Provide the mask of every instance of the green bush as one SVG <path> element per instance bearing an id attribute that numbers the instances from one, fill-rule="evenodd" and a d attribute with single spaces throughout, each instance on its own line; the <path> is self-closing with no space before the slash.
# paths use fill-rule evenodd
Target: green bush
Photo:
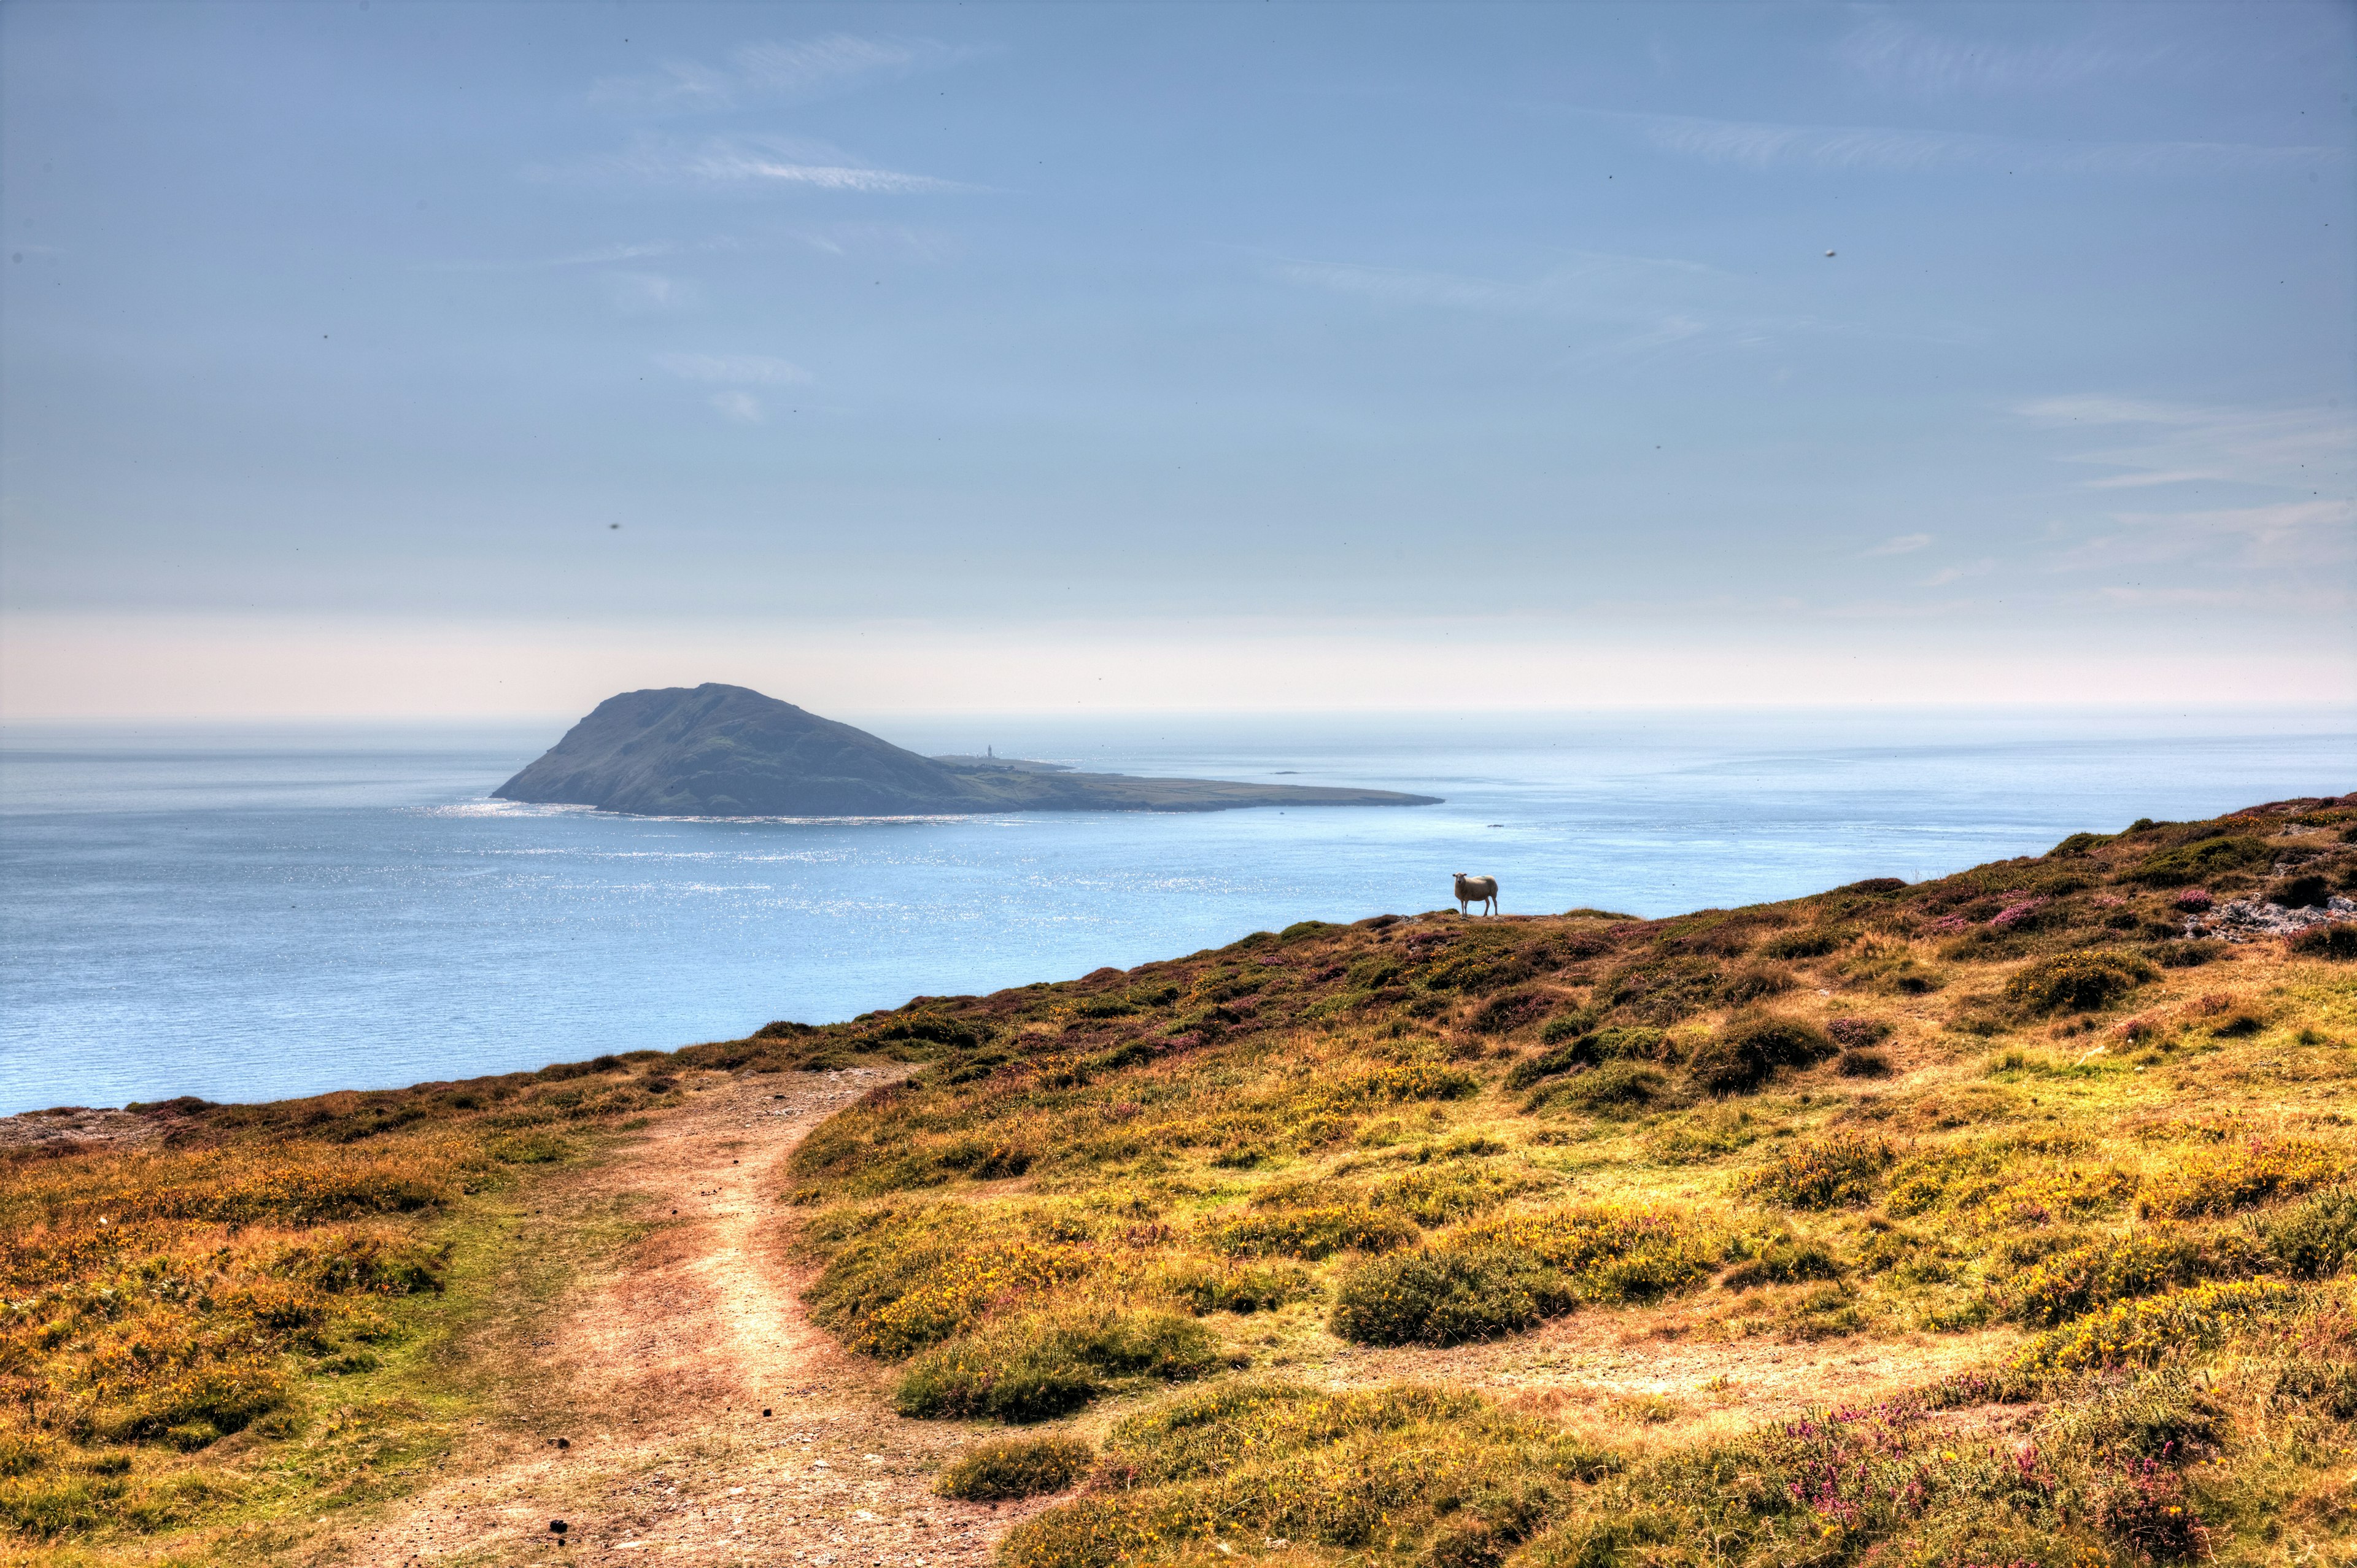
<path id="1" fill-rule="evenodd" d="M 2218 873 L 2268 863 L 2273 855 L 2262 839 L 2243 835 L 2218 835 L 2166 849 L 2149 855 L 2126 874 L 2125 879 L 2157 886 L 2177 886 L 2199 883 Z"/>
<path id="2" fill-rule="evenodd" d="M 1669 1081 L 1660 1070 L 1640 1063 L 1616 1059 L 1567 1080 L 1543 1088 L 1530 1097 L 1523 1109 L 1531 1113 L 1553 1104 L 1567 1104 L 1592 1114 L 1609 1116 L 1629 1114 L 1649 1107 L 1668 1092 Z"/>
<path id="3" fill-rule="evenodd" d="M 1868 1047 L 1852 1047 L 1843 1051 L 1836 1059 L 1835 1069 L 1841 1076 L 1849 1078 L 1878 1079 L 1890 1076 L 1893 1069 L 1886 1052 Z"/>
<path id="4" fill-rule="evenodd" d="M 1232 1257 L 1282 1256 L 1315 1261 L 1349 1249 L 1378 1254 L 1415 1241 L 1421 1232 L 1404 1218 L 1363 1206 L 1340 1205 L 1234 1216 L 1211 1223 L 1205 1238 L 1211 1250 Z"/>
<path id="5" fill-rule="evenodd" d="M 1171 1312 L 1119 1312 L 1104 1317 L 1028 1317 L 992 1322 L 972 1335 L 936 1347 L 910 1361 L 895 1386 L 895 1406 L 902 1415 L 931 1418 L 983 1418 L 1028 1423 L 1066 1413 L 1089 1402 L 1115 1377 L 1150 1377 L 1177 1381 L 1201 1376 L 1217 1365 L 1216 1343 L 1203 1326 Z"/>
<path id="6" fill-rule="evenodd" d="M 977 1444 L 941 1473 L 933 1487 L 939 1495 L 962 1500 L 996 1502 L 1043 1495 L 1067 1489 L 1086 1471 L 1093 1456 L 1088 1444 L 1073 1438 L 1053 1435 L 1036 1438 L 1001 1438 Z"/>
<path id="7" fill-rule="evenodd" d="M 1551 1018 L 1541 1027 L 1540 1037 L 1542 1043 L 1551 1047 L 1591 1032 L 1597 1023 L 1596 1015 L 1583 1007 Z"/>
<path id="8" fill-rule="evenodd" d="M 2132 955 L 2106 950 L 2089 950 L 2061 954 L 2028 963 L 2007 979 L 2005 993 L 2007 1002 L 2035 1015 L 2065 1010 L 2091 1011 L 2104 1007 L 2156 976 L 2152 965 Z"/>
<path id="9" fill-rule="evenodd" d="M 1757 1014 L 1731 1021 L 1718 1036 L 1695 1053 L 1687 1069 L 1696 1087 L 1708 1095 L 1720 1096 L 1754 1091 L 1781 1068 L 1809 1066 L 1835 1053 L 1832 1039 L 1814 1026 L 1801 1020 Z"/>
<path id="10" fill-rule="evenodd" d="M 1340 1288 L 1330 1326 L 1337 1337 L 1361 1344 L 1448 1346 L 1517 1331 L 1573 1309 L 1577 1300 L 1559 1273 L 1509 1247 L 1496 1246 L 1458 1251 L 1415 1252 L 1371 1261 L 1352 1273 Z"/>

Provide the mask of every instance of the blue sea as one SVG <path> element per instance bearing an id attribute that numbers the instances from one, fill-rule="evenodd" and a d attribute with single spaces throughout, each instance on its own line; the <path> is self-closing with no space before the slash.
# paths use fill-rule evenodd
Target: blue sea
<path id="1" fill-rule="evenodd" d="M 1593 906 L 1650 916 L 1799 895 L 1871 875 L 1918 879 L 2048 847 L 2071 832 L 2212 814 L 2271 799 L 2357 789 L 2357 728 L 2345 714 L 1721 716 L 1618 714 L 1511 718 L 878 719 L 866 727 L 929 753 L 983 749 L 1122 772 L 1383 787 L 1445 797 L 1438 807 L 865 820 L 654 821 L 492 801 L 488 792 L 554 740 L 563 723 L 490 728 L 6 726 L 0 740 L 0 1112 L 199 1095 L 222 1102 L 449 1079 L 741 1035 L 773 1018 L 834 1021 L 921 994 L 977 992 L 1182 954 L 1294 921 L 1448 908 L 1452 871 L 1497 875 L 1507 914 Z"/>

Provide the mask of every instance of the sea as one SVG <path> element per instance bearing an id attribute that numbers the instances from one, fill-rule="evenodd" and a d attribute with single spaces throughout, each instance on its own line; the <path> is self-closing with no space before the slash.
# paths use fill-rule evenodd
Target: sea
<path id="1" fill-rule="evenodd" d="M 772 1019 L 834 1022 L 922 995 L 975 993 L 1189 953 L 1294 922 L 1449 908 L 1452 872 L 1495 875 L 1508 915 L 1598 908 L 1648 917 L 1797 896 L 1870 876 L 1932 877 L 1996 858 L 2039 854 L 2070 832 L 2211 815 L 2274 799 L 2357 790 L 2357 720 L 2348 714 L 1619 714 L 1529 715 L 896 717 L 853 721 L 928 754 L 984 751 L 1138 774 L 1377 787 L 1443 797 L 1436 807 L 1246 810 L 1199 814 L 1054 813 L 871 820 L 661 820 L 497 801 L 490 792 L 557 738 L 563 722 L 489 725 L 0 725 L 0 1112 L 199 1096 L 222 1103 L 448 1079 L 744 1035 Z"/>

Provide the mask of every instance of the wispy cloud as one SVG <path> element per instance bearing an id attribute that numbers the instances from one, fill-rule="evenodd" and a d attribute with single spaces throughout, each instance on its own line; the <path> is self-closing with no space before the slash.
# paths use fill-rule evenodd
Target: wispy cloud
<path id="1" fill-rule="evenodd" d="M 2351 478 L 2357 471 L 2357 419 L 2336 408 L 2248 409 L 2082 395 L 2036 401 L 2017 412 L 2045 428 L 2120 438 L 2117 443 L 2060 455 L 2061 461 L 2117 470 L 2083 482 L 2079 488 L 2104 491 L 2187 485 L 2189 506 L 2109 512 L 2098 532 L 2064 547 L 2051 564 L 2065 570 L 2199 562 L 2254 568 L 2307 568 L 2342 564 L 2357 557 L 2357 505 L 2352 501 Z M 2217 505 L 2222 488 L 2236 504 Z"/>
<path id="2" fill-rule="evenodd" d="M 2057 432 L 2082 432 L 2106 444 L 2066 454 L 2062 461 L 2119 470 L 2083 481 L 2083 489 L 2113 489 L 2207 480 L 2273 487 L 2301 492 L 2345 489 L 2357 469 L 2357 419 L 2345 410 L 2325 407 L 2257 409 L 2176 403 L 2095 395 L 2038 399 L 2017 408 L 2018 415 Z"/>
<path id="3" fill-rule="evenodd" d="M 1866 557 L 1887 557 L 1914 553 L 1928 547 L 1932 542 L 1932 534 L 1917 532 L 1893 537 L 1863 552 Z"/>
<path id="4" fill-rule="evenodd" d="M 772 385 L 807 382 L 813 379 L 808 371 L 788 361 L 768 356 L 738 353 L 664 353 L 654 356 L 656 365 L 681 379 L 694 381 L 736 385 Z"/>
<path id="5" fill-rule="evenodd" d="M 2131 48 L 2091 38 L 2016 45 L 1939 36 L 1895 16 L 1868 16 L 1835 47 L 1836 59 L 1884 91 L 1934 98 L 1969 93 L 1993 95 L 2069 88 L 2095 78 L 2136 71 L 2164 58 L 2171 51 L 2168 43 L 2145 41 Z"/>
<path id="6" fill-rule="evenodd" d="M 726 391 L 714 393 L 708 400 L 710 405 L 725 417 L 738 423 L 758 424 L 764 420 L 764 412 L 759 403 L 749 394 L 740 391 Z"/>
<path id="7" fill-rule="evenodd" d="M 695 290 L 693 284 L 661 274 L 619 270 L 602 275 L 608 300 L 619 309 L 631 313 L 649 313 L 676 310 L 689 306 L 695 301 Z"/>
<path id="8" fill-rule="evenodd" d="M 1996 569 L 1997 563 L 1994 558 L 1984 558 L 1970 564 L 1943 567 L 1921 580 L 1919 586 L 1929 587 L 1943 586 L 1969 578 L 1985 575 Z"/>
<path id="9" fill-rule="evenodd" d="M 1829 170 L 1911 172 L 1947 167 L 1976 167 L 2033 172 L 2178 174 L 2314 166 L 2345 161 L 2343 150 L 2327 145 L 2276 145 L 2201 142 L 2088 143 L 2037 140 L 1978 134 L 1871 126 L 1810 125 L 1592 111 L 1595 115 L 1626 124 L 1660 150 L 1717 163 L 1760 168 L 1797 166 Z"/>
<path id="10" fill-rule="evenodd" d="M 792 188 L 898 195 L 966 192 L 980 188 L 928 176 L 874 167 L 830 145 L 778 136 L 714 137 L 689 145 L 657 136 L 642 136 L 624 152 L 566 166 L 533 166 L 523 171 L 529 178 L 740 191 Z"/>
<path id="11" fill-rule="evenodd" d="M 952 63 L 963 51 L 931 39 L 863 37 L 840 33 L 809 39 L 747 43 L 731 51 L 726 65 L 716 67 L 691 60 L 667 60 L 651 73 L 600 79 L 589 90 L 592 102 L 636 112 L 686 113 L 731 109 L 751 101 L 778 98 L 802 100 L 823 97 Z"/>
<path id="12" fill-rule="evenodd" d="M 1898 331 L 1818 317 L 1765 313 L 1743 303 L 1744 281 L 1704 264 L 1682 260 L 1577 252 L 1565 263 L 1528 280 L 1507 280 L 1405 268 L 1291 259 L 1271 263 L 1270 275 L 1287 283 L 1355 297 L 1381 306 L 1529 316 L 1605 328 L 1613 334 L 1577 351 L 1577 360 L 1624 359 L 1675 349 L 1751 349 L 1805 335 L 1846 336 L 1945 344 L 1975 336 L 1946 326 Z"/>

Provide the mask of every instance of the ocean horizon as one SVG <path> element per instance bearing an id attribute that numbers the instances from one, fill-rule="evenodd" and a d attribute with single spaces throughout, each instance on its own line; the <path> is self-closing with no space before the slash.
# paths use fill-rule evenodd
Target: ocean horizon
<path id="1" fill-rule="evenodd" d="M 1496 875 L 1505 914 L 1601 907 L 1646 917 L 1792 897 L 1873 875 L 1920 879 L 2050 847 L 2062 836 L 2357 788 L 2357 726 L 2345 713 L 1581 714 L 1436 715 L 845 715 L 891 741 L 931 755 L 985 750 L 1105 771 L 1383 788 L 1443 797 L 1441 806 L 863 819 L 660 819 L 495 801 L 489 792 L 557 739 L 566 722 L 268 725 L 9 724 L 0 726 L 0 1112 L 195 1095 L 226 1102 L 459 1078 L 744 1035 L 772 1018 L 830 1023 L 920 995 L 974 993 L 1179 955 L 1291 923 L 1448 908 L 1451 872 Z"/>

